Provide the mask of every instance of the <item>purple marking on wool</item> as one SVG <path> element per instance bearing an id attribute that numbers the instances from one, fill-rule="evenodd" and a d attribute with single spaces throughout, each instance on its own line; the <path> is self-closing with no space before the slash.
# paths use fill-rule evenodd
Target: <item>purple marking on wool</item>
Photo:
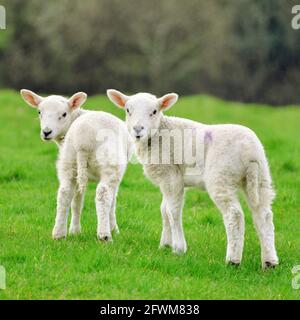
<path id="1" fill-rule="evenodd" d="M 212 132 L 208 131 L 205 132 L 204 141 L 207 142 L 212 142 L 213 138 L 212 137 Z"/>

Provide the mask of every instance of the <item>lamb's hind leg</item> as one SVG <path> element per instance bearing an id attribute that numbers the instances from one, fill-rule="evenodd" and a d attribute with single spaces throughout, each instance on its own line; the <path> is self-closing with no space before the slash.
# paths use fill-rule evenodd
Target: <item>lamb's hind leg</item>
<path id="1" fill-rule="evenodd" d="M 117 234 L 119 234 L 119 229 L 117 224 L 116 215 L 116 199 L 118 190 L 115 190 L 114 195 L 113 193 L 113 198 L 111 207 L 110 212 L 110 228 L 111 232 L 113 231 Z"/>
<path id="2" fill-rule="evenodd" d="M 104 166 L 106 167 L 102 167 L 101 174 L 101 180 L 97 187 L 96 194 L 96 206 L 98 221 L 98 225 L 97 234 L 99 239 L 104 241 L 108 241 L 112 240 L 111 231 L 111 212 L 116 193 L 120 182 L 120 177 L 119 172 L 116 167 Z"/>
<path id="3" fill-rule="evenodd" d="M 77 234 L 81 232 L 81 227 L 80 220 L 81 212 L 83 207 L 84 197 L 84 193 L 79 191 L 80 190 L 76 190 L 74 193 L 74 196 L 72 200 L 71 206 L 71 210 L 72 216 L 69 230 L 69 234 Z"/>
<path id="4" fill-rule="evenodd" d="M 262 267 L 265 269 L 274 267 L 279 264 L 279 260 L 276 252 L 275 243 L 275 236 L 273 220 L 273 213 L 271 207 L 271 200 L 268 200 L 268 195 L 265 197 L 267 200 L 263 199 L 264 192 L 261 192 L 261 198 L 259 204 L 253 204 L 250 197 L 247 197 L 250 209 L 251 209 L 254 223 L 260 241 L 261 247 L 261 255 Z M 266 194 L 268 191 L 266 189 Z"/>
<path id="5" fill-rule="evenodd" d="M 278 259 L 275 247 L 275 240 L 273 220 L 273 214 L 271 208 L 261 206 L 252 211 L 253 213 L 253 218 L 256 229 L 260 240 L 261 248 L 261 253 L 262 267 L 265 269 L 269 268 L 274 267 L 279 264 L 279 259 Z"/>
<path id="6" fill-rule="evenodd" d="M 95 197 L 97 215 L 98 219 L 97 235 L 99 239 L 99 240 L 108 241 L 112 240 L 110 225 L 110 210 L 113 198 L 113 192 L 110 187 L 106 182 L 102 181 L 98 184 L 96 191 L 96 199 Z"/>
<path id="7" fill-rule="evenodd" d="M 221 212 L 222 214 L 227 236 L 227 244 L 226 263 L 229 264 L 239 265 L 241 263 L 244 243 L 244 217 L 242 209 L 238 198 L 236 194 L 236 189 L 221 188 L 219 183 L 218 186 L 210 187 L 208 191 L 212 199 Z"/>

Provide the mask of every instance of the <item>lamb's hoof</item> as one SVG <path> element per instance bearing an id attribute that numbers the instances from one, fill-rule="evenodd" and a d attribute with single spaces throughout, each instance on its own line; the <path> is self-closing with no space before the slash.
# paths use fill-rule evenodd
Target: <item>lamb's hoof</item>
<path id="1" fill-rule="evenodd" d="M 53 232 L 52 235 L 53 240 L 65 239 L 67 236 L 66 232 Z"/>
<path id="2" fill-rule="evenodd" d="M 67 227 L 58 225 L 55 225 L 52 231 L 52 238 L 55 240 L 60 240 L 58 239 L 66 238 L 67 236 Z"/>
<path id="3" fill-rule="evenodd" d="M 81 233 L 81 228 L 79 227 L 80 228 L 76 227 L 70 227 L 69 231 L 69 235 L 77 235 Z"/>
<path id="4" fill-rule="evenodd" d="M 172 248 L 172 243 L 171 239 L 165 239 L 164 237 L 162 238 L 161 238 L 159 246 L 159 249 Z"/>
<path id="5" fill-rule="evenodd" d="M 98 234 L 98 239 L 103 242 L 112 242 L 112 237 L 111 235 L 103 234 Z"/>
<path id="6" fill-rule="evenodd" d="M 173 253 L 178 255 L 182 255 L 186 253 L 187 249 L 187 247 L 185 246 L 173 246 Z"/>
<path id="7" fill-rule="evenodd" d="M 118 226 L 117 225 L 110 231 L 113 232 L 115 234 L 119 234 L 120 232 Z"/>
<path id="8" fill-rule="evenodd" d="M 230 261 L 225 262 L 228 264 L 226 265 L 234 266 L 235 267 L 239 267 L 240 266 L 240 262 Z"/>
<path id="9" fill-rule="evenodd" d="M 280 263 L 276 262 L 265 261 L 264 263 L 263 261 L 263 270 L 273 269 L 277 267 L 276 266 Z"/>
<path id="10" fill-rule="evenodd" d="M 168 248 L 171 248 L 173 246 L 169 243 L 160 243 L 159 248 L 161 250 Z"/>

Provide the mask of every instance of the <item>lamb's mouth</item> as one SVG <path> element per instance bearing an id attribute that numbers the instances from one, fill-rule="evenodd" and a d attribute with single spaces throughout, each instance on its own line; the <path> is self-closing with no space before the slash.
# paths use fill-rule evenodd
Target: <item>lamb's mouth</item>
<path id="1" fill-rule="evenodd" d="M 56 139 L 56 137 L 51 135 L 51 136 L 44 137 L 46 136 L 42 135 L 41 138 L 42 140 L 48 142 L 48 141 L 52 141 Z"/>
<path id="2" fill-rule="evenodd" d="M 144 139 L 146 136 L 147 135 L 143 135 L 139 134 L 138 135 L 134 135 L 134 137 L 136 141 L 140 141 Z"/>
<path id="3" fill-rule="evenodd" d="M 138 143 L 144 141 L 144 136 L 138 135 L 139 136 L 135 136 L 135 141 Z"/>
<path id="4" fill-rule="evenodd" d="M 44 137 L 43 135 L 42 140 L 45 141 L 51 141 L 52 139 L 52 137 Z"/>
<path id="5" fill-rule="evenodd" d="M 53 140 L 60 142 L 58 143 L 62 143 L 64 140 L 65 136 L 53 137 L 46 137 L 42 136 L 42 140 L 47 142 L 51 141 L 55 141 Z"/>

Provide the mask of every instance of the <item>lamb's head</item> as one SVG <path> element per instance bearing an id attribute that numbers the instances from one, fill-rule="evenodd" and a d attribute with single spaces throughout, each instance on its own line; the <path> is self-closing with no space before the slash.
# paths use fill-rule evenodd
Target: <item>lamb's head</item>
<path id="1" fill-rule="evenodd" d="M 151 136 L 155 133 L 155 129 L 160 129 L 160 122 L 162 118 L 162 111 L 166 110 L 176 103 L 178 99 L 178 95 L 174 93 L 167 94 L 160 98 L 158 98 L 148 93 L 140 93 L 130 96 L 124 94 L 116 90 L 110 89 L 107 92 L 108 98 L 116 105 L 126 111 L 126 123 L 129 132 L 135 141 L 140 141 L 151 138 Z"/>
<path id="2" fill-rule="evenodd" d="M 40 135 L 42 140 L 48 141 L 51 140 L 59 140 L 66 134 L 74 119 L 73 112 L 77 109 L 86 101 L 87 95 L 82 92 L 75 93 L 69 100 L 61 96 L 53 95 L 44 98 L 29 90 L 24 89 L 20 91 L 21 95 L 26 102 L 32 107 L 37 109 L 39 114 L 40 123 L 41 131 Z"/>

